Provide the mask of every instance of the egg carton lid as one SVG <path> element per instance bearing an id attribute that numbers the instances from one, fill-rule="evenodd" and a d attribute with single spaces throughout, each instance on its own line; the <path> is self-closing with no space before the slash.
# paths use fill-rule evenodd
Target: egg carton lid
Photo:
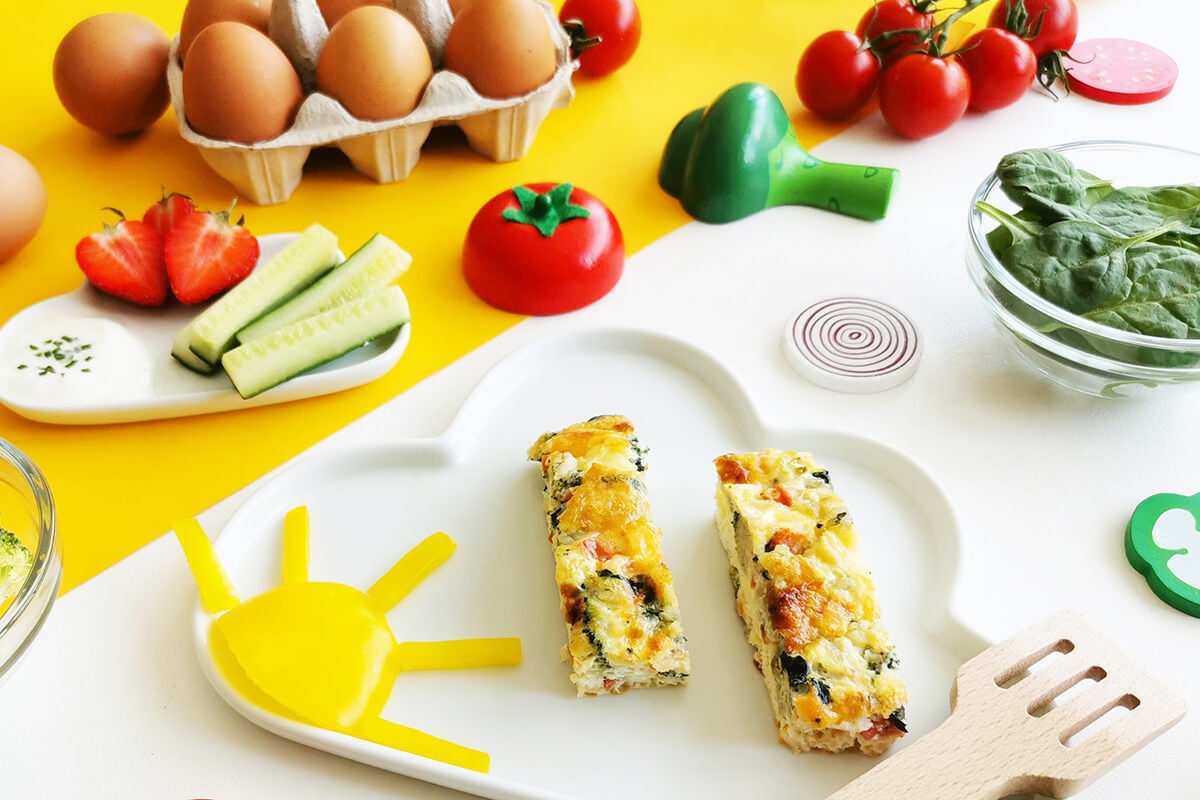
<path id="1" fill-rule="evenodd" d="M 552 5 L 544 0 L 534 0 L 544 13 L 555 48 L 557 67 L 555 74 L 545 83 L 526 95 L 498 100 L 480 95 L 463 76 L 440 68 L 445 42 L 453 20 L 447 0 L 393 0 L 391 6 L 413 23 L 428 47 L 436 70 L 416 108 L 405 117 L 380 121 L 367 121 L 354 118 L 335 98 L 314 91 L 304 99 L 290 128 L 275 139 L 249 144 L 208 138 L 192 129 L 187 121 L 182 88 L 182 69 L 178 59 L 179 37 L 175 37 L 170 45 L 167 79 L 182 138 L 202 148 L 251 151 L 326 145 L 342 140 L 412 125 L 448 122 L 496 110 L 516 107 L 555 92 L 561 96 L 555 107 L 567 106 L 575 95 L 570 77 L 579 64 L 572 59 L 570 38 L 562 28 Z M 316 63 L 329 30 L 315 0 L 277 0 L 273 3 L 269 36 L 283 50 L 296 69 L 306 90 L 315 86 Z"/>

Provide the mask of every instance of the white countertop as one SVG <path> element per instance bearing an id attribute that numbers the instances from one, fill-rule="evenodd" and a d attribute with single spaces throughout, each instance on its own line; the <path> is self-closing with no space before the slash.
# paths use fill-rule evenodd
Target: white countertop
<path id="1" fill-rule="evenodd" d="M 970 624 L 998 639 L 1063 606 L 1078 607 L 1186 696 L 1193 711 L 1180 724 L 1081 795 L 1092 800 L 1195 797 L 1200 778 L 1195 742 L 1200 740 L 1200 622 L 1159 603 L 1122 555 L 1123 528 L 1134 506 L 1151 493 L 1200 491 L 1199 395 L 1182 392 L 1133 401 L 1103 401 L 1061 390 L 1017 365 L 975 295 L 962 263 L 967 201 L 998 156 L 1015 149 L 1090 138 L 1140 139 L 1194 148 L 1200 117 L 1200 56 L 1192 37 L 1200 12 L 1189 2 L 1145 2 L 1134 15 L 1121 0 L 1086 0 L 1080 38 L 1112 34 L 1144 39 L 1175 56 L 1183 72 L 1174 94 L 1153 106 L 1123 109 L 1074 98 L 1056 104 L 1039 95 L 992 115 L 968 117 L 945 135 L 915 144 L 891 139 L 877 116 L 816 150 L 822 158 L 901 168 L 901 183 L 889 218 L 873 225 L 810 209 L 776 209 L 728 226 L 689 225 L 630 258 L 624 280 L 606 300 L 577 315 L 527 321 L 319 444 L 433 435 L 444 429 L 474 382 L 505 353 L 534 338 L 585 325 L 629 325 L 672 333 L 710 350 L 742 376 L 769 421 L 854 430 L 899 447 L 928 467 L 960 511 L 967 541 L 964 575 Z M 192 649 L 190 625 L 195 589 L 174 537 L 167 535 L 60 599 L 35 646 L 3 689 L 0 705 L 0 794 L 7 800 L 56 797 L 239 798 L 426 798 L 454 793 L 293 744 L 259 729 L 225 706 L 204 680 Z M 922 366 L 912 381 L 877 395 L 844 395 L 811 386 L 788 368 L 779 343 L 787 314 L 815 299 L 842 294 L 867 294 L 895 304 L 913 317 L 926 339 Z M 243 491 L 202 514 L 201 521 L 215 533 L 247 494 Z"/>

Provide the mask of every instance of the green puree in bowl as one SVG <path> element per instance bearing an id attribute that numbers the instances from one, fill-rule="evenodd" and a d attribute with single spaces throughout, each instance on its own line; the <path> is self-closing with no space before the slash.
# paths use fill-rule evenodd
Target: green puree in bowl
<path id="1" fill-rule="evenodd" d="M 1021 209 L 1014 216 L 982 201 L 976 207 L 1001 224 L 986 237 L 999 262 L 1020 282 L 1046 300 L 1085 319 L 1120 330 L 1169 339 L 1200 339 L 1200 186 L 1190 185 L 1115 188 L 1109 181 L 1077 169 L 1071 161 L 1057 151 L 1040 149 L 1015 152 L 1002 158 L 995 172 L 1005 195 Z M 1200 361 L 1195 355 L 1180 353 L 1143 353 L 1140 362 L 1152 355 L 1156 366 L 1186 366 Z M 1107 353 L 1111 348 L 1078 333 L 1061 329 L 1058 334 L 1072 338 L 1071 344 Z"/>

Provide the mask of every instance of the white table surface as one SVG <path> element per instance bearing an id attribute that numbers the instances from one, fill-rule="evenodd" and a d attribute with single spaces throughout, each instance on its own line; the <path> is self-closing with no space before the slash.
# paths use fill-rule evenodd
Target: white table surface
<path id="1" fill-rule="evenodd" d="M 443 430 L 474 382 L 502 356 L 534 338 L 585 325 L 628 325 L 672 332 L 710 350 L 741 374 L 769 420 L 851 429 L 898 446 L 923 463 L 941 481 L 959 510 L 968 542 L 964 568 L 971 624 L 996 639 L 1060 607 L 1078 606 L 1186 696 L 1193 711 L 1182 723 L 1081 795 L 1092 800 L 1196 797 L 1200 780 L 1196 743 L 1200 738 L 1200 622 L 1159 603 L 1122 556 L 1122 530 L 1134 505 L 1151 493 L 1200 491 L 1200 396 L 1185 392 L 1126 402 L 1093 399 L 1058 389 L 1016 365 L 976 297 L 962 264 L 966 206 L 973 189 L 999 156 L 1018 148 L 1091 138 L 1142 139 L 1195 148 L 1200 115 L 1200 56 L 1193 35 L 1200 11 L 1188 0 L 1130 3 L 1119 0 L 1084 0 L 1081 38 L 1117 34 L 1152 42 L 1177 58 L 1183 74 L 1172 96 L 1152 106 L 1124 110 L 1074 98 L 1056 104 L 1040 95 L 985 117 L 969 117 L 941 137 L 915 144 L 888 136 L 877 116 L 816 150 L 823 158 L 899 167 L 903 178 L 890 217 L 873 225 L 810 209 L 776 209 L 728 226 L 688 225 L 632 257 L 621 285 L 603 302 L 575 315 L 526 321 L 318 445 L 434 434 Z M 54 798 L 429 798 L 453 793 L 306 748 L 261 731 L 225 706 L 203 679 L 192 650 L 190 620 L 196 592 L 174 536 L 165 536 L 59 600 L 48 625 L 0 696 L 0 796 L 7 800 Z M 925 335 L 923 366 L 909 383 L 884 394 L 839 395 L 808 384 L 787 367 L 779 343 L 788 313 L 819 297 L 857 293 L 880 297 L 908 311 Z M 246 495 L 246 489 L 202 514 L 201 522 L 215 533 Z"/>

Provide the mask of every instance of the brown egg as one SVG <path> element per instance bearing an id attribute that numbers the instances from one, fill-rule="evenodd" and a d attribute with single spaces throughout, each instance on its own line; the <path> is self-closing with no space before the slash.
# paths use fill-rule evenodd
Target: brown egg
<path id="1" fill-rule="evenodd" d="M 556 52 L 546 19 L 540 7 L 532 0 L 471 0 L 456 17 L 446 40 L 443 61 L 444 67 L 461 75 L 482 95 L 494 98 L 505 98 L 523 95 L 546 83 L 556 72 Z"/>
<path id="2" fill-rule="evenodd" d="M 336 99 L 355 117 L 365 120 L 387 120 L 405 116 L 416 107 L 433 74 L 432 62 L 427 47 L 415 27 L 402 15 L 390 9 L 377 7 L 362 7 L 349 12 L 330 32 L 320 54 L 317 72 L 317 89 Z"/>
<path id="3" fill-rule="evenodd" d="M 269 38 L 254 28 L 235 22 L 218 22 L 204 29 L 195 39 L 183 67 L 183 91 L 187 120 L 194 130 L 210 138 L 250 144 L 275 138 L 290 127 L 303 98 L 300 80 L 287 57 Z"/>
<path id="4" fill-rule="evenodd" d="M 47 205 L 46 187 L 41 177 L 32 164 L 13 150 L 0 145 L 0 221 L 0 263 L 9 259 L 34 238 L 44 218 Z"/>
<path id="5" fill-rule="evenodd" d="M 267 34 L 271 9 L 271 0 L 188 0 L 184 13 L 180 29 L 179 57 L 182 62 L 195 38 L 203 29 L 216 22 L 225 21 L 241 22 Z"/>
<path id="6" fill-rule="evenodd" d="M 148 127 L 163 114 L 170 102 L 166 78 L 169 42 L 163 31 L 146 19 L 130 13 L 106 13 L 85 19 L 70 30 L 58 46 L 53 63 L 53 78 L 56 91 L 64 107 L 80 123 L 99 132 L 114 135 L 135 133 Z"/>
<path id="7" fill-rule="evenodd" d="M 318 5 L 327 26 L 331 29 L 348 13 L 358 8 L 366 6 L 372 6 L 392 8 L 392 2 L 388 0 L 317 0 Z"/>
<path id="8" fill-rule="evenodd" d="M 469 1 L 470 0 L 448 0 L 452 17 L 457 17 L 459 14 Z"/>

